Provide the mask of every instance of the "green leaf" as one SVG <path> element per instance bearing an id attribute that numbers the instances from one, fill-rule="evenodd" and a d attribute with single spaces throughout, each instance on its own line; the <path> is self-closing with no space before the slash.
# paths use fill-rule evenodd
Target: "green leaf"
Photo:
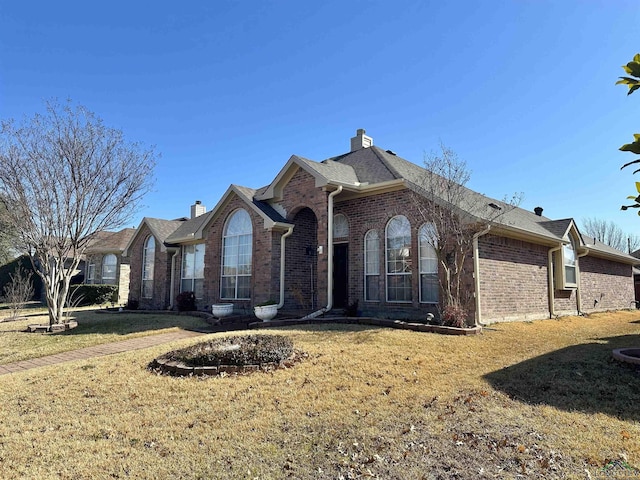
<path id="1" fill-rule="evenodd" d="M 633 61 L 636 62 L 640 63 L 640 53 L 638 53 L 633 57 Z"/>
<path id="2" fill-rule="evenodd" d="M 635 182 L 636 189 L 639 194 L 640 192 L 640 182 Z"/>
<path id="3" fill-rule="evenodd" d="M 640 134 L 634 134 L 634 142 L 627 144 L 625 144 L 618 149 L 621 151 L 626 151 L 631 152 L 636 154 L 640 154 Z"/>

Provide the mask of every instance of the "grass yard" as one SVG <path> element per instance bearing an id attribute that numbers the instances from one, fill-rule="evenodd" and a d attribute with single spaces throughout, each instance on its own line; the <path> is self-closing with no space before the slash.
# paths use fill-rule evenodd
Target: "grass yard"
<path id="1" fill-rule="evenodd" d="M 611 349 L 640 344 L 640 314 L 635 311 L 564 319 L 494 325 L 479 336 L 459 337 L 349 325 L 320 325 L 270 329 L 266 333 L 286 334 L 310 357 L 289 369 L 243 376 L 175 378 L 151 374 L 145 367 L 155 356 L 208 338 L 185 340 L 145 350 L 75 362 L 2 376 L 0 434 L 0 478 L 148 478 L 293 479 L 356 478 L 408 479 L 495 478 L 640 478 L 640 374 L 611 360 Z"/>
<path id="2" fill-rule="evenodd" d="M 26 310 L 23 314 L 27 319 L 16 321 L 3 321 L 3 311 L 0 309 L 0 364 L 4 364 L 58 353 L 104 343 L 125 340 L 130 338 L 167 332 L 181 328 L 185 329 L 206 328 L 207 324 L 203 319 L 189 316 L 160 314 L 98 313 L 93 306 L 76 312 L 71 316 L 78 321 L 78 327 L 72 330 L 54 335 L 31 334 L 23 333 L 28 324 L 49 324 L 46 308 Z"/>

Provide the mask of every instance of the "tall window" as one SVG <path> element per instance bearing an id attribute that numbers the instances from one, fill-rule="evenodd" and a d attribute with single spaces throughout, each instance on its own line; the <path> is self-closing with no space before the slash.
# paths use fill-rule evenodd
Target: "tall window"
<path id="1" fill-rule="evenodd" d="M 153 236 L 150 236 L 145 240 L 143 254 L 142 277 L 142 298 L 152 298 L 153 290 L 154 265 L 155 255 L 155 240 Z"/>
<path id="2" fill-rule="evenodd" d="M 95 282 L 95 264 L 93 259 L 93 257 L 87 267 L 87 277 L 85 283 L 90 284 L 94 284 Z"/>
<path id="3" fill-rule="evenodd" d="M 564 280 L 565 286 L 576 286 L 577 282 L 576 269 L 576 257 L 574 247 L 571 241 L 568 245 L 563 245 Z"/>
<path id="4" fill-rule="evenodd" d="M 406 217 L 399 215 L 392 218 L 388 223 L 386 229 L 386 268 L 387 290 L 387 300 L 391 302 L 410 302 L 412 297 L 411 286 L 411 273 L 412 269 L 411 256 L 411 229 L 410 224 Z"/>
<path id="5" fill-rule="evenodd" d="M 365 301 L 379 301 L 379 286 L 380 264 L 380 242 L 378 232 L 374 230 L 369 230 L 365 235 L 364 243 L 365 245 L 365 250 L 364 254 L 365 258 Z"/>
<path id="6" fill-rule="evenodd" d="M 203 299 L 204 269 L 204 264 L 205 244 L 197 244 L 183 247 L 182 264 L 182 269 L 181 292 L 193 291 L 197 299 Z"/>
<path id="7" fill-rule="evenodd" d="M 247 211 L 240 209 L 233 213 L 228 220 L 224 230 L 223 238 L 221 298 L 228 299 L 249 299 L 251 291 L 250 287 L 252 268 L 252 226 L 251 219 Z"/>
<path id="8" fill-rule="evenodd" d="M 435 237 L 433 234 L 434 230 L 433 224 L 425 224 L 420 228 L 419 235 L 420 287 L 420 301 L 424 303 L 437 303 L 439 296 L 438 261 L 435 249 L 431 243 Z"/>
<path id="9" fill-rule="evenodd" d="M 116 282 L 117 259 L 116 255 L 112 254 L 108 254 L 103 257 L 102 266 L 102 284 L 115 284 Z"/>

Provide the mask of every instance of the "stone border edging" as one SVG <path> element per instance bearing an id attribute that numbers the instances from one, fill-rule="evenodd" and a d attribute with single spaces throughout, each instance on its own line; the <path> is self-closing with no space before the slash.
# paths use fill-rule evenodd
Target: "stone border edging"
<path id="1" fill-rule="evenodd" d="M 612 354 L 615 359 L 621 362 L 623 362 L 640 366 L 640 347 L 627 347 L 613 350 Z M 627 354 L 624 352 L 632 352 L 632 354 Z"/>
<path id="2" fill-rule="evenodd" d="M 451 335 L 476 335 L 482 333 L 482 326 L 478 326 L 465 328 L 461 328 L 437 325 L 433 325 L 397 320 L 380 319 L 367 317 L 336 317 L 332 318 L 311 319 L 305 320 L 301 319 L 285 320 L 273 320 L 265 322 L 255 322 L 249 323 L 249 328 L 258 328 L 281 327 L 296 325 L 307 325 L 327 323 L 332 324 L 354 324 L 378 326 L 423 332 L 427 332 Z"/>

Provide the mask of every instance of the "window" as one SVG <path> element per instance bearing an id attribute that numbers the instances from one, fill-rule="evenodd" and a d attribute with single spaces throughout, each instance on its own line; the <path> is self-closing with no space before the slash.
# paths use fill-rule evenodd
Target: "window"
<path id="1" fill-rule="evenodd" d="M 412 298 L 411 275 L 412 270 L 411 255 L 411 229 L 410 224 L 406 217 L 399 215 L 392 218 L 387 224 L 385 237 L 386 241 L 386 269 L 387 291 L 387 300 L 390 302 L 410 302 Z"/>
<path id="2" fill-rule="evenodd" d="M 434 234 L 435 228 L 433 224 L 425 224 L 420 228 L 419 235 L 419 256 L 420 278 L 420 302 L 425 303 L 438 303 L 439 294 L 438 261 L 436 251 L 432 243 L 436 237 Z"/>
<path id="3" fill-rule="evenodd" d="M 380 244 L 378 232 L 374 230 L 369 230 L 365 235 L 364 243 L 365 247 L 364 257 L 365 259 L 365 301 L 379 301 L 379 286 L 380 264 Z"/>
<path id="4" fill-rule="evenodd" d="M 556 255 L 556 260 L 553 266 L 556 279 L 556 288 L 561 289 L 572 289 L 577 287 L 577 265 L 575 248 L 573 240 L 570 236 L 569 243 L 565 244 Z"/>
<path id="5" fill-rule="evenodd" d="M 247 211 L 241 209 L 233 213 L 228 220 L 223 234 L 222 269 L 221 298 L 228 299 L 249 299 L 251 291 L 250 287 L 252 268 L 252 226 L 251 219 Z"/>
<path id="6" fill-rule="evenodd" d="M 155 240 L 153 236 L 150 236 L 145 240 L 143 254 L 142 277 L 142 298 L 152 298 L 153 290 L 154 265 L 155 255 Z"/>
<path id="7" fill-rule="evenodd" d="M 94 284 L 95 282 L 95 264 L 92 258 L 89 264 L 88 263 L 86 282 L 84 283 L 90 284 Z"/>
<path id="8" fill-rule="evenodd" d="M 341 214 L 337 214 L 334 216 L 333 235 L 333 239 L 340 238 L 345 238 L 349 236 L 349 226 L 348 221 L 345 215 Z"/>
<path id="9" fill-rule="evenodd" d="M 203 299 L 204 275 L 204 262 L 205 244 L 197 244 L 183 247 L 182 256 L 182 269 L 181 292 L 194 292 L 196 299 Z"/>
<path id="10" fill-rule="evenodd" d="M 102 284 L 115 284 L 116 282 L 117 259 L 116 255 L 112 254 L 108 254 L 103 257 L 102 266 Z"/>

